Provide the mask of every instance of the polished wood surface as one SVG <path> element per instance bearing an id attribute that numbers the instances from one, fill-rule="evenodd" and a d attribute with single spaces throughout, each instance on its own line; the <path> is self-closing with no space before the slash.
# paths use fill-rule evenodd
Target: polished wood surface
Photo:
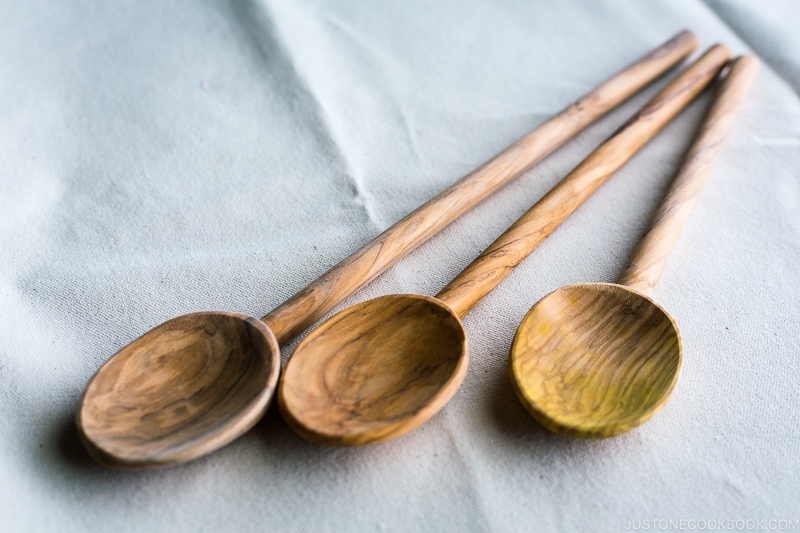
<path id="1" fill-rule="evenodd" d="M 698 94 L 712 82 L 730 57 L 729 50 L 720 44 L 712 47 L 700 58 L 651 99 L 646 105 L 527 212 L 436 296 L 448 304 L 462 318 L 487 294 L 493 289 L 587 199 Z"/>
<path id="2" fill-rule="evenodd" d="M 466 336 L 460 320 L 445 306 L 434 298 L 418 295 L 389 295 L 357 304 L 327 320 L 305 339 L 286 368 L 280 386 L 279 403 L 287 421 L 298 433 L 310 440 L 337 445 L 352 445 L 382 441 L 403 434 L 431 417 L 450 399 L 463 380 L 467 370 Z"/>
<path id="3" fill-rule="evenodd" d="M 586 438 L 610 437 L 632 429 L 653 416 L 666 400 L 677 380 L 681 362 L 681 340 L 672 318 L 654 302 L 623 286 L 596 283 L 563 287 L 543 298 L 529 312 L 520 324 L 511 347 L 510 371 L 516 393 L 531 414 L 548 429 L 566 436 Z"/>
<path id="4" fill-rule="evenodd" d="M 649 420 L 667 401 L 678 379 L 682 361 L 681 337 L 675 321 L 649 296 L 688 216 L 757 70 L 757 59 L 748 56 L 736 59 L 717 91 L 717 95 L 671 187 L 657 211 L 652 227 L 637 249 L 620 285 L 596 283 L 566 286 L 548 295 L 533 307 L 520 324 L 510 351 L 509 370 L 514 388 L 524 407 L 545 427 L 562 435 L 584 438 L 605 438 L 624 433 Z"/>
<path id="5" fill-rule="evenodd" d="M 343 261 L 263 318 L 281 344 L 287 341 L 322 317 L 333 308 L 476 204 L 523 173 L 592 123 L 625 100 L 693 51 L 698 43 L 696 36 L 688 31 L 682 31 L 665 43 L 572 104 L 394 225 L 368 244 Z"/>
<path id="6" fill-rule="evenodd" d="M 185 315 L 164 323 L 125 347 L 103 366 L 85 390 L 77 417 L 77 423 L 81 437 L 91 455 L 101 463 L 121 467 L 163 466 L 191 459 L 223 446 L 254 425 L 260 417 L 275 389 L 279 372 L 280 352 L 275 338 L 261 321 L 243 314 L 214 312 Z"/>
<path id="7" fill-rule="evenodd" d="M 279 344 L 287 341 L 458 216 L 521 173 L 689 54 L 698 44 L 692 32 L 683 32 L 600 86 L 382 234 L 264 318 L 266 326 L 254 318 L 232 313 L 200 313 L 177 318 L 148 332 L 112 357 L 92 378 L 82 398 L 77 417 L 78 428 L 89 453 L 102 464 L 123 468 L 147 468 L 169 465 L 197 458 L 222 446 L 244 433 L 265 413 L 279 374 Z"/>
<path id="8" fill-rule="evenodd" d="M 751 85 L 758 69 L 758 60 L 752 56 L 741 56 L 731 63 L 729 72 L 721 84 L 717 96 L 709 109 L 707 115 L 683 161 L 682 166 L 670 189 L 656 212 L 650 229 L 637 246 L 619 283 L 629 286 L 644 294 L 651 294 L 670 253 L 676 244 L 685 223 L 691 213 L 712 166 L 723 144 L 724 139 L 732 127 L 739 107 Z"/>
<path id="9" fill-rule="evenodd" d="M 435 298 L 413 295 L 395 295 L 370 300 L 336 314 L 310 333 L 296 348 L 285 369 L 278 390 L 279 406 L 285 418 L 298 433 L 309 440 L 331 445 L 351 445 L 378 442 L 404 434 L 433 416 L 451 399 L 464 379 L 468 360 L 468 352 L 460 321 L 478 301 L 504 278 L 603 183 L 707 85 L 712 81 L 730 56 L 723 46 L 715 46 L 671 82 L 638 113 L 594 152 L 496 241 Z"/>

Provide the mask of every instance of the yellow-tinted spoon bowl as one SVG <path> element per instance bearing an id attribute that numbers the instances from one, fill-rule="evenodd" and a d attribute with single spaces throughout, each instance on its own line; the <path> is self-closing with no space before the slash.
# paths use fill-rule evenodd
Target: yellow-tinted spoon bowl
<path id="1" fill-rule="evenodd" d="M 679 376 L 682 358 L 680 334 L 672 317 L 651 299 L 627 287 L 613 284 L 591 283 L 563 287 L 547 295 L 530 310 L 520 325 L 511 347 L 510 368 L 512 382 L 520 400 L 537 421 L 554 432 L 571 437 L 590 438 L 610 437 L 630 430 L 648 420 L 664 405 Z"/>

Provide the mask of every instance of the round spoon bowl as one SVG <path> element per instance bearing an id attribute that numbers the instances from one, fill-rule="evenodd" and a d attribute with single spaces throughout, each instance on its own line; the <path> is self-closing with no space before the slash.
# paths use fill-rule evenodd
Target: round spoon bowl
<path id="1" fill-rule="evenodd" d="M 296 431 L 309 440 L 330 445 L 355 445 L 382 441 L 399 436 L 429 419 L 453 396 L 463 380 L 468 366 L 466 335 L 459 319 L 447 305 L 437 299 L 420 295 L 390 295 L 360 303 L 333 316 L 312 332 L 297 346 L 284 371 L 279 388 L 279 405 L 286 420 Z"/>
<path id="2" fill-rule="evenodd" d="M 598 283 L 565 286 L 547 295 L 530 310 L 518 328 L 510 353 L 510 372 L 515 391 L 525 407 L 545 427 L 558 434 L 581 438 L 602 438 L 614 436 L 630 430 L 647 421 L 664 405 L 678 379 L 682 360 L 681 338 L 675 322 L 669 314 L 648 297 L 622 285 Z"/>
<path id="3" fill-rule="evenodd" d="M 277 383 L 280 366 L 280 354 L 276 338 L 262 321 L 244 314 L 220 312 L 202 312 L 177 317 L 153 329 L 121 350 L 101 367 L 87 386 L 77 416 L 77 423 L 81 437 L 92 456 L 102 464 L 124 468 L 141 468 L 163 466 L 196 458 L 231 441 L 252 427 L 264 413 Z"/>

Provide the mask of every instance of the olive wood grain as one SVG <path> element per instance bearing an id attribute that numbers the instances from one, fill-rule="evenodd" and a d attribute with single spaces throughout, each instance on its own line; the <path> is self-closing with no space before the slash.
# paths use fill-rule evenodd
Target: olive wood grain
<path id="1" fill-rule="evenodd" d="M 729 72 L 723 81 L 692 146 L 686 154 L 680 170 L 665 198 L 657 210 L 650 228 L 633 253 L 628 265 L 619 282 L 647 295 L 651 294 L 667 260 L 679 237 L 685 222 L 691 213 L 712 166 L 735 119 L 739 108 L 757 72 L 758 60 L 752 56 L 741 56 L 732 62 Z"/>
<path id="2" fill-rule="evenodd" d="M 279 385 L 278 402 L 285 420 L 299 434 L 308 440 L 328 445 L 358 445 L 384 441 L 401 435 L 420 425 L 438 412 L 460 387 L 468 368 L 466 333 L 460 320 L 445 304 L 432 297 L 411 294 L 383 296 L 354 305 L 336 314 L 312 331 L 298 346 L 286 366 Z"/>
<path id="3" fill-rule="evenodd" d="M 524 317 L 512 342 L 509 368 L 515 392 L 528 411 L 545 427 L 558 434 L 580 438 L 606 438 L 628 431 L 645 422 L 659 410 L 676 383 L 681 363 L 681 339 L 675 322 L 667 312 L 653 301 L 624 286 L 604 283 L 588 283 L 562 287 L 542 298 Z"/>
<path id="4" fill-rule="evenodd" d="M 336 314 L 317 327 L 297 346 L 282 375 L 278 391 L 279 407 L 290 426 L 304 438 L 328 445 L 356 445 L 382 441 L 402 435 L 430 418 L 450 400 L 462 383 L 468 366 L 467 343 L 461 320 L 480 299 L 493 288 L 598 187 L 714 79 L 729 57 L 727 49 L 716 45 L 671 82 L 638 113 L 593 153 L 483 253 L 435 298 L 418 295 L 390 295 L 360 303 Z"/>
<path id="5" fill-rule="evenodd" d="M 720 44 L 712 47 L 699 59 L 657 94 L 635 115 L 519 219 L 437 295 L 461 317 L 465 316 L 482 298 L 492 290 L 592 194 L 601 185 L 623 165 L 716 77 L 730 56 L 729 50 Z"/>
<path id="6" fill-rule="evenodd" d="M 682 340 L 675 320 L 649 296 L 686 220 L 756 72 L 757 60 L 746 55 L 735 60 L 718 89 L 716 97 L 670 189 L 658 209 L 652 227 L 634 253 L 634 257 L 620 284 L 592 283 L 566 286 L 547 295 L 532 308 L 520 324 L 511 347 L 509 365 L 511 380 L 518 397 L 533 417 L 550 430 L 566 436 L 585 438 L 606 438 L 626 432 L 646 422 L 664 406 L 678 380 L 682 363 Z"/>
<path id="7" fill-rule="evenodd" d="M 90 455 L 103 464 L 120 468 L 139 469 L 170 465 L 194 459 L 222 447 L 250 429 L 267 409 L 277 384 L 280 368 L 279 342 L 283 344 L 469 208 L 548 154 L 690 53 L 698 41 L 691 32 L 683 32 L 603 84 L 410 215 L 261 320 L 237 313 L 207 312 L 178 317 L 146 333 L 107 361 L 86 386 L 76 418 L 79 433 Z"/>
<path id="8" fill-rule="evenodd" d="M 280 343 L 285 343 L 319 319 L 337 305 L 472 207 L 523 173 L 581 131 L 642 88 L 694 50 L 699 42 L 691 31 L 682 31 L 662 45 L 608 80 L 514 143 L 502 152 L 445 190 L 387 230 L 371 242 L 341 262 L 263 318 Z"/>
<path id="9" fill-rule="evenodd" d="M 215 450 L 230 441 L 230 436 L 242 433 L 254 425 L 261 416 L 277 384 L 280 355 L 278 343 L 262 321 L 240 313 L 210 312 L 184 315 L 163 323 L 125 347 L 100 369 L 87 386 L 77 416 L 79 435 L 90 455 L 101 464 L 123 468 L 139 468 L 165 466 L 193 459 Z"/>

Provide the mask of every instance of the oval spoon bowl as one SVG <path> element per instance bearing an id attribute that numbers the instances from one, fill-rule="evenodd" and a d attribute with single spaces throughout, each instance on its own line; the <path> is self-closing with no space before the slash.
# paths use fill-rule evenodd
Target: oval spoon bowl
<path id="1" fill-rule="evenodd" d="M 248 315 L 223 312 L 202 312 L 177 317 L 153 329 L 121 350 L 98 370 L 85 390 L 77 416 L 77 425 L 82 439 L 92 457 L 105 465 L 126 468 L 156 467 L 189 460 L 221 447 L 251 428 L 265 412 L 277 382 L 280 369 L 280 353 L 276 339 L 263 322 Z"/>
<path id="2" fill-rule="evenodd" d="M 466 335 L 460 320 L 448 306 L 435 298 L 419 295 L 390 295 L 363 302 L 338 313 L 309 334 L 296 348 L 285 369 L 279 387 L 279 405 L 285 419 L 296 431 L 309 440 L 330 445 L 357 445 L 387 440 L 411 430 L 435 414 L 453 396 L 465 377 L 468 364 Z"/>
<path id="3" fill-rule="evenodd" d="M 677 382 L 682 362 L 681 338 L 674 320 L 665 310 L 648 297 L 622 285 L 602 283 L 589 283 L 562 287 L 543 298 L 526 315 L 516 333 L 510 352 L 511 381 L 520 400 L 533 417 L 549 430 L 565 436 L 583 438 L 602 438 L 614 436 L 630 430 L 647 421 L 662 408 Z"/>

